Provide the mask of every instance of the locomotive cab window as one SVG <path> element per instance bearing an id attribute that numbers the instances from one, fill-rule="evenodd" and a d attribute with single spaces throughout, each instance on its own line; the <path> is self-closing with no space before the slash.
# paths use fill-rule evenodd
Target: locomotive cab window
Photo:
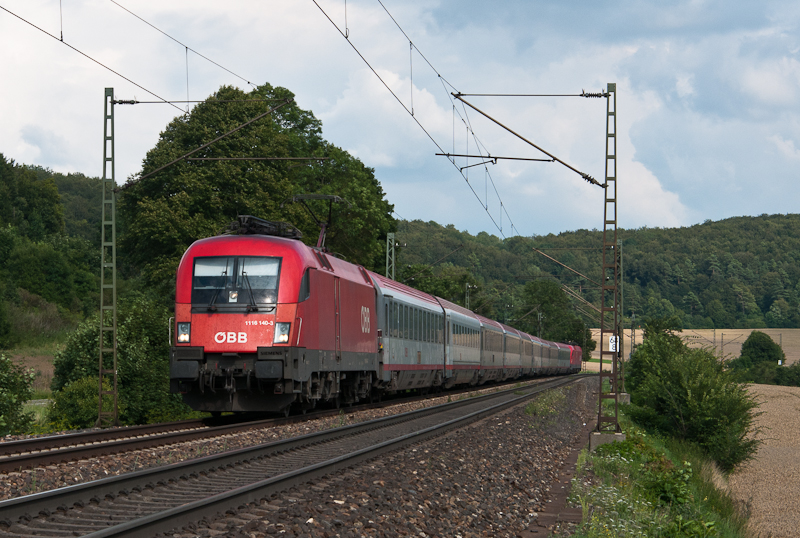
<path id="1" fill-rule="evenodd" d="M 192 306 L 211 310 L 230 311 L 241 311 L 243 307 L 256 308 L 260 305 L 274 305 L 277 301 L 281 259 L 273 257 L 199 257 L 194 259 L 194 269 L 192 283 Z"/>

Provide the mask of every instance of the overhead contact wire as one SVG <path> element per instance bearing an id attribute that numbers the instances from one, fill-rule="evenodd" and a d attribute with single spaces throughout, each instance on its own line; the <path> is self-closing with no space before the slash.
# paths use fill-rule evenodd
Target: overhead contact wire
<path id="1" fill-rule="evenodd" d="M 27 24 L 68 47 L 81 55 L 111 72 L 149 94 L 161 100 L 161 102 L 169 104 L 183 113 L 184 111 L 167 100 L 104 64 L 85 53 L 75 47 L 60 39 L 56 36 L 39 27 L 4 7 L 0 6 L 2 10 L 17 18 Z"/>
<path id="2" fill-rule="evenodd" d="M 412 118 L 422 130 L 442 153 L 444 150 L 428 131 L 411 112 L 407 106 L 402 101 L 399 97 L 388 85 L 358 49 L 348 38 L 319 4 L 316 0 L 311 0 L 329 21 L 346 40 L 351 47 L 373 73 L 381 82 L 403 108 Z M 497 223 L 492 215 L 486 212 L 490 219 L 503 236 L 501 228 Z M 480 197 L 469 182 L 465 181 L 476 198 L 480 203 Z M 454 164 L 455 169 L 459 168 Z M 465 175 L 460 172 L 463 178 Z"/>
<path id="3" fill-rule="evenodd" d="M 190 51 L 236 77 L 255 87 L 256 85 L 251 82 L 244 77 L 234 72 L 197 51 L 170 35 L 120 4 L 114 0 L 108 0 L 149 26 L 170 39 L 183 46 L 189 51 Z"/>
<path id="4" fill-rule="evenodd" d="M 488 167 L 484 162 L 484 167 L 488 176 L 501 207 L 501 212 L 505 212 L 512 229 L 516 230 L 516 228 L 508 212 L 505 208 L 505 205 L 495 183 L 491 174 L 488 169 Z M 471 134 L 480 153 L 480 148 L 483 148 L 486 155 L 490 155 L 490 153 L 484 144 L 480 140 L 472 127 L 470 117 L 465 107 L 464 112 L 466 119 L 465 123 L 468 125 L 468 133 Z"/>

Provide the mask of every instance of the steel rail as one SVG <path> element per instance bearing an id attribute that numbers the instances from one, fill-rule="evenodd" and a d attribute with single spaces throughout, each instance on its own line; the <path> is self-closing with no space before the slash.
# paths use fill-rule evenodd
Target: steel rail
<path id="1" fill-rule="evenodd" d="M 491 407 L 500 410 L 499 405 L 514 405 L 525 398 L 574 380 L 578 376 L 572 376 L 543 383 L 525 386 L 479 396 L 344 427 L 310 434 L 294 438 L 236 450 L 157 468 L 149 469 L 8 500 L 0 502 L 0 522 L 9 528 L 18 521 L 23 524 L 41 514 L 48 516 L 58 510 L 67 511 L 74 505 L 81 507 L 90 502 L 99 502 L 106 497 L 111 498 L 157 484 L 163 484 L 253 461 L 257 459 L 323 443 L 394 426 L 402 423 L 500 397 L 507 396 L 514 391 L 527 390 L 528 394 Z M 324 473 L 332 472 L 337 465 L 350 466 L 356 461 L 345 458 L 335 458 L 324 465 L 318 464 L 311 465 L 315 470 Z M 294 471 L 281 476 L 277 483 L 286 484 L 286 480 L 307 481 L 312 475 L 302 477 Z M 237 488 L 231 495 L 238 496 L 243 490 L 254 491 L 251 486 Z M 127 534 L 130 521 L 114 527 Z M 145 516 L 140 523 L 150 526 L 147 522 L 155 516 Z M 385 450 L 393 450 L 392 444 L 381 443 Z M 369 456 L 363 451 L 356 451 L 364 457 L 374 457 L 377 453 Z M 37 528 L 39 534 L 44 535 L 45 529 Z M 165 512 L 172 513 L 179 508 L 171 508 Z M 110 528 L 104 530 L 100 533 L 111 532 Z M 95 533 L 89 536 L 106 536 Z M 225 495 L 214 495 L 221 499 Z M 173 526 L 181 523 L 169 523 Z M 192 501 L 187 506 L 196 504 Z M 263 492 L 256 495 L 264 496 Z"/>
<path id="2" fill-rule="evenodd" d="M 191 420 L 116 428 L 104 430 L 95 430 L 9 441 L 0 443 L 0 471 L 17 470 L 21 467 L 26 468 L 27 461 L 35 461 L 36 457 L 42 465 L 55 462 L 47 459 L 46 453 L 52 451 L 58 451 L 62 454 L 67 453 L 63 449 L 79 447 L 86 448 L 90 445 L 126 439 L 139 438 L 173 432 L 177 430 L 204 429 L 209 427 L 201 420 L 193 419 Z"/>
<path id="3" fill-rule="evenodd" d="M 255 429 L 291 424 L 337 415 L 343 409 L 323 409 L 296 416 L 232 422 L 228 424 L 210 425 L 202 420 L 193 420 L 90 431 L 4 442 L 0 442 L 0 473 L 17 471 L 82 459 L 103 456 L 147 448 L 225 435 Z M 425 400 L 431 395 L 385 400 L 381 402 L 350 406 L 347 413 Z M 448 392 L 454 395 L 473 392 L 475 387 Z M 476 390 L 486 390 L 485 385 Z"/>
<path id="4" fill-rule="evenodd" d="M 149 537 L 158 532 L 165 532 L 201 519 L 209 514 L 236 508 L 244 504 L 255 502 L 267 496 L 307 482 L 313 479 L 348 468 L 354 465 L 374 459 L 379 456 L 441 435 L 451 430 L 459 428 L 518 404 L 540 393 L 569 383 L 578 378 L 574 377 L 567 379 L 561 379 L 551 382 L 548 387 L 540 387 L 526 395 L 482 409 L 452 420 L 411 433 L 322 462 L 298 469 L 220 494 L 154 514 L 86 535 L 86 538 L 110 538 L 115 537 L 142 538 Z"/>

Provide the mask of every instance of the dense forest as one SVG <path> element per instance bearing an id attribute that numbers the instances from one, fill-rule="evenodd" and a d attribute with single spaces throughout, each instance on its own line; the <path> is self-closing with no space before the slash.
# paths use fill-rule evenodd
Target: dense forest
<path id="1" fill-rule="evenodd" d="M 763 215 L 756 217 L 738 217 L 681 228 L 657 228 L 623 229 L 618 233 L 623 245 L 624 311 L 627 325 L 633 313 L 639 318 L 678 315 L 684 328 L 725 328 L 800 327 L 800 215 Z M 99 179 L 79 174 L 60 174 L 38 166 L 18 164 L 0 155 L 0 348 L 68 328 L 98 309 L 98 289 L 100 198 Z M 434 222 L 398 221 L 396 225 L 398 280 L 464 305 L 470 295 L 470 307 L 485 315 L 515 324 L 534 333 L 548 329 L 548 319 L 531 295 L 531 284 L 547 279 L 568 286 L 596 305 L 599 297 L 595 284 L 599 277 L 601 231 L 582 230 L 531 237 L 514 237 L 504 240 L 484 232 L 474 236 Z M 125 287 L 142 287 L 163 275 L 177 263 L 181 250 L 196 236 L 212 233 L 237 212 L 233 208 L 212 223 L 187 232 L 178 244 L 158 245 L 167 253 L 156 270 L 119 250 Z M 357 237 L 334 244 L 362 263 L 382 273 L 383 239 L 392 226 L 385 206 L 364 220 L 383 218 L 378 232 L 366 239 L 373 247 L 356 249 Z M 587 277 L 582 277 L 535 252 L 536 248 Z M 314 240 L 314 223 L 302 216 L 309 240 Z M 144 196 L 155 198 L 143 185 L 134 197 L 154 204 Z M 370 169 L 364 169 L 365 181 L 377 185 Z M 279 216 L 285 219 L 300 215 L 296 210 Z M 140 248 L 134 239 L 123 234 L 123 240 Z M 596 324 L 591 316 L 582 315 L 586 325 Z M 362 166 L 347 155 L 348 167 Z M 153 238 L 155 225 L 148 222 L 148 232 Z M 133 249 L 153 253 L 153 247 Z M 175 236 L 161 232 L 170 242 Z M 160 225 L 170 229 L 167 218 Z M 352 210 L 341 218 L 352 218 Z"/>
<path id="2" fill-rule="evenodd" d="M 632 313 L 638 318 L 679 316 L 684 328 L 749 328 L 800 327 L 800 214 L 738 217 L 681 228 L 642 228 L 619 231 L 623 261 L 623 300 L 625 323 L 629 324 Z M 434 222 L 400 221 L 397 231 L 399 280 L 414 278 L 440 278 L 439 286 L 451 300 L 465 297 L 467 284 L 478 287 L 470 288 L 471 300 L 484 314 L 516 319 L 533 306 L 525 303 L 525 283 L 541 279 L 552 279 L 575 290 L 586 300 L 597 305 L 599 300 L 596 282 L 600 280 L 601 250 L 601 230 L 582 230 L 531 237 L 515 237 L 503 240 L 483 232 L 475 236 Z M 546 258 L 535 248 L 577 271 L 579 275 Z M 427 265 L 445 257 L 434 268 Z M 592 325 L 592 316 L 584 319 Z"/>

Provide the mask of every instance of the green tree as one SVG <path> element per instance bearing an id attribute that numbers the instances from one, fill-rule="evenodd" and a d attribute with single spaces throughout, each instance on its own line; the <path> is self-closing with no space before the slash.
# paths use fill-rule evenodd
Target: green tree
<path id="1" fill-rule="evenodd" d="M 742 345 L 740 357 L 731 362 L 730 366 L 735 369 L 743 369 L 750 368 L 761 363 L 769 363 L 777 366 L 778 361 L 785 362 L 785 354 L 779 345 L 768 335 L 760 331 L 752 331 L 748 337 Z"/>
<path id="2" fill-rule="evenodd" d="M 522 293 L 523 306 L 518 310 L 519 316 L 511 324 L 520 329 L 533 335 L 539 335 L 539 314 L 542 314 L 541 329 L 541 338 L 551 341 L 560 342 L 573 342 L 583 346 L 586 341 L 584 355 L 588 357 L 597 345 L 591 338 L 591 332 L 580 318 L 576 315 L 568 297 L 557 282 L 546 279 L 538 279 L 526 284 Z"/>
<path id="3" fill-rule="evenodd" d="M 122 411 L 121 420 L 127 424 L 147 423 L 155 416 L 179 416 L 188 411 L 177 395 L 169 394 L 169 345 L 164 335 L 169 315 L 168 310 L 160 302 L 140 296 L 120 302 L 118 317 L 118 364 L 119 372 L 118 385 Z M 97 316 L 93 316 L 71 334 L 63 351 L 56 353 L 54 364 L 54 374 L 51 387 L 55 394 L 63 390 L 71 383 L 98 375 L 98 359 L 99 321 Z"/>
<path id="4" fill-rule="evenodd" d="M 27 167 L 16 165 L 13 160 L 8 160 L 0 152 L 0 224 L 11 224 L 19 228 L 23 234 L 35 240 L 41 239 L 50 234 L 64 232 L 63 210 L 57 186 L 52 178 L 39 179 L 36 173 Z"/>
<path id="5" fill-rule="evenodd" d="M 319 231 L 316 221 L 303 204 L 289 202 L 292 196 L 305 193 L 334 194 L 346 199 L 350 204 L 335 204 L 332 211 L 333 226 L 328 230 L 326 246 L 353 262 L 373 267 L 380 262 L 384 248 L 381 239 L 394 228 L 392 209 L 371 169 L 352 156 L 322 139 L 320 121 L 293 102 L 192 156 L 203 158 L 318 158 L 326 160 L 300 160 L 182 161 L 138 182 L 130 181 L 121 196 L 119 206 L 124 225 L 121 244 L 131 263 L 140 271 L 148 285 L 157 286 L 163 292 L 170 290 L 180 257 L 193 241 L 218 234 L 239 214 L 249 214 L 270 220 L 291 222 L 304 233 L 304 241 L 315 245 Z M 167 126 L 155 147 L 148 152 L 142 167 L 143 176 L 265 112 L 281 100 L 295 97 L 289 90 L 265 84 L 248 93 L 226 86 L 194 108 L 189 115 L 176 118 Z M 310 201 L 307 205 L 317 217 L 327 219 L 327 203 Z"/>
<path id="6" fill-rule="evenodd" d="M 445 264 L 435 267 L 420 264 L 408 265 L 401 270 L 398 280 L 419 290 L 463 306 L 465 305 L 466 285 L 476 286 L 479 285 L 466 268 L 455 266 L 451 264 Z M 480 290 L 477 288 L 472 290 L 473 296 Z"/>
<path id="7" fill-rule="evenodd" d="M 33 395 L 32 386 L 35 374 L 32 370 L 26 370 L 22 367 L 15 364 L 3 354 L 0 354 L 0 436 L 12 433 L 20 433 L 26 431 L 32 419 L 30 415 L 24 413 L 23 406 Z"/>

